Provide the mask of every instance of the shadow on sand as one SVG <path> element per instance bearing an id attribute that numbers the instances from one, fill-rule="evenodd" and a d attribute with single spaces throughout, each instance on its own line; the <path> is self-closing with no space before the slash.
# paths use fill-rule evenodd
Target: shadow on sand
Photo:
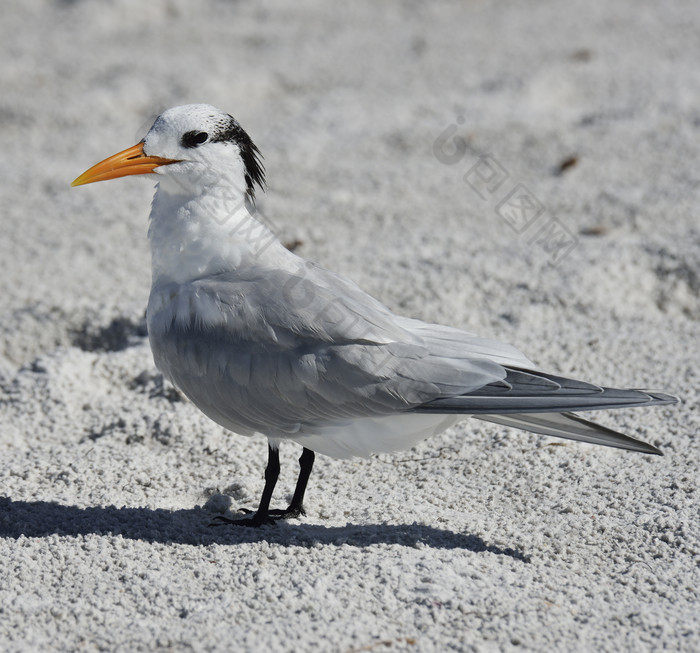
<path id="1" fill-rule="evenodd" d="M 83 508 L 42 501 L 13 501 L 6 497 L 0 497 L 0 537 L 10 538 L 58 536 L 110 535 L 150 542 L 182 544 L 199 546 L 212 544 L 233 545 L 265 541 L 285 546 L 308 547 L 319 544 L 340 546 L 344 545 L 361 547 L 377 544 L 392 544 L 414 547 L 420 545 L 438 549 L 462 549 L 477 553 L 485 552 L 507 556 L 522 562 L 529 562 L 529 557 L 518 550 L 490 545 L 478 536 L 451 532 L 420 524 L 396 525 L 387 524 L 365 525 L 327 526 L 284 522 L 255 529 L 238 527 L 214 522 L 212 513 L 201 508 L 174 510 L 111 506 Z"/>

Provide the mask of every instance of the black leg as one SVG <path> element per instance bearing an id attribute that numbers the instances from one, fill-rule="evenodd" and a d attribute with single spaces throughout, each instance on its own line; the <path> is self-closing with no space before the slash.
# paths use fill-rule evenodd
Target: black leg
<path id="1" fill-rule="evenodd" d="M 283 510 L 274 510 L 269 513 L 276 518 L 284 518 L 297 517 L 305 514 L 303 503 L 306 488 L 315 460 L 315 454 L 311 449 L 304 448 L 299 460 L 300 470 L 294 494 L 291 502 L 287 509 Z"/>
<path id="2" fill-rule="evenodd" d="M 285 510 L 277 509 L 273 510 L 269 508 L 273 492 L 280 472 L 279 451 L 268 446 L 268 462 L 265 472 L 265 485 L 257 512 L 251 518 L 231 519 L 221 516 L 215 518 L 216 522 L 253 527 L 271 523 L 275 520 L 301 516 L 305 514 L 303 503 L 305 492 L 315 459 L 315 454 L 312 450 L 304 448 L 299 460 L 300 470 L 294 494 L 290 505 Z"/>
<path id="3" fill-rule="evenodd" d="M 279 450 L 268 445 L 268 463 L 265 472 L 265 484 L 259 506 L 254 518 L 259 518 L 265 521 L 268 516 L 270 503 L 275 486 L 277 482 L 280 470 L 279 454 Z"/>
<path id="4" fill-rule="evenodd" d="M 302 454 L 299 459 L 300 471 L 293 498 L 288 508 L 288 512 L 292 512 L 296 515 L 304 515 L 305 513 L 303 506 L 303 502 L 306 488 L 315 460 L 315 454 L 311 449 L 304 448 Z"/>
<path id="5" fill-rule="evenodd" d="M 274 523 L 270 515 L 269 507 L 272 495 L 280 472 L 279 451 L 268 445 L 268 462 L 265 471 L 265 484 L 258 509 L 252 518 L 231 519 L 221 516 L 215 518 L 217 522 L 250 527 L 256 527 L 265 524 Z"/>

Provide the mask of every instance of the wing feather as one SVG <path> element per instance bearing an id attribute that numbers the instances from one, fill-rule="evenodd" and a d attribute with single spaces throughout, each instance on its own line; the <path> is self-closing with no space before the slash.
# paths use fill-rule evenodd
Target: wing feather
<path id="1" fill-rule="evenodd" d="M 550 435 L 655 453 L 656 449 L 572 414 L 568 411 L 667 404 L 677 401 L 674 397 L 650 391 L 607 388 L 539 371 L 522 353 L 510 345 L 456 329 L 400 317 L 348 281 L 302 260 L 293 270 L 251 270 L 222 273 L 184 284 L 165 284 L 153 287 L 148 310 L 149 335 L 156 364 L 209 418 L 241 434 L 260 432 L 271 438 L 293 438 L 311 448 L 337 455 L 353 455 L 398 449 L 452 424 L 461 415 L 473 415 L 485 420 Z"/>
<path id="2" fill-rule="evenodd" d="M 419 322 L 402 320 L 351 283 L 309 264 L 292 273 L 278 270 L 245 276 L 227 273 L 189 283 L 157 289 L 149 304 L 149 333 L 157 366 L 199 407 L 218 423 L 237 431 L 258 431 L 275 436 L 313 430 L 333 421 L 396 414 L 437 398 L 465 393 L 506 377 L 505 369 L 479 352 L 472 357 L 464 343 L 475 337 L 455 330 L 417 329 Z M 303 290 L 304 301 L 290 301 Z M 208 311 L 200 312 L 197 303 L 205 303 Z M 459 348 L 449 339 L 460 339 Z M 212 306 L 220 307 L 215 315 Z M 186 308 L 187 316 L 178 313 Z"/>

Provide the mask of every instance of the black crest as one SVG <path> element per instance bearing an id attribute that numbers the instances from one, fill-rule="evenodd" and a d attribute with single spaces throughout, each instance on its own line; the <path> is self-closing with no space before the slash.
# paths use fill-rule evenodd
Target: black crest
<path id="1" fill-rule="evenodd" d="M 246 193 L 249 199 L 254 203 L 256 183 L 263 191 L 265 184 L 265 170 L 261 160 L 262 155 L 247 133 L 233 117 L 227 115 L 227 121 L 211 135 L 210 142 L 232 142 L 238 144 L 245 169 Z"/>

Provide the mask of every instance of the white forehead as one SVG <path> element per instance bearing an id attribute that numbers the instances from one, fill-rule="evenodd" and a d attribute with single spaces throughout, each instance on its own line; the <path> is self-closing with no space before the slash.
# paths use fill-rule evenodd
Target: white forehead
<path id="1" fill-rule="evenodd" d="M 231 116 L 211 105 L 205 104 L 191 104 L 171 108 L 162 113 L 155 121 L 149 133 L 154 132 L 161 134 L 181 135 L 189 131 L 208 131 L 212 132 L 223 131 L 231 121 Z"/>

